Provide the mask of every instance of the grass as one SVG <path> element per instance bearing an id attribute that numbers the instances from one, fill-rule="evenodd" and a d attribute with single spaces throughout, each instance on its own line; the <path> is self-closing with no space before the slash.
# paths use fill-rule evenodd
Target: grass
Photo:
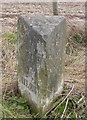
<path id="1" fill-rule="evenodd" d="M 16 96 L 15 94 L 14 96 L 5 98 L 2 103 L 2 109 L 1 107 L 3 114 L 3 118 L 38 118 L 38 119 L 40 118 L 42 120 L 43 118 L 42 116 L 42 118 L 38 115 L 34 113 L 32 109 L 31 109 L 27 100 L 23 97 L 19 95 Z M 61 104 L 60 104 L 61 102 L 57 105 L 59 105 L 57 108 L 57 109 L 52 110 L 50 113 L 45 116 L 45 120 L 51 118 L 61 118 L 59 117 L 63 116 L 63 118 L 67 118 L 67 117 L 71 118 L 75 120 L 78 118 L 76 117 L 81 115 L 83 118 L 85 113 L 85 110 L 84 111 L 84 112 L 80 111 L 82 113 L 79 113 L 78 109 L 79 107 L 79 105 L 83 104 L 82 105 L 80 108 L 80 110 L 81 110 L 85 109 L 85 105 L 85 102 L 83 105 L 84 99 L 80 101 L 80 104 L 78 104 L 79 99 L 81 99 L 81 96 L 74 96 L 71 98 L 72 97 L 67 97 L 65 101 Z M 54 102 L 54 104 L 59 101 L 60 101 L 62 100 L 61 99 L 66 97 L 68 91 L 71 91 L 66 88 L 64 88 L 64 96 L 63 94 L 58 97 Z M 67 103 L 67 107 L 66 107 L 66 103 Z M 65 112 L 63 111 L 65 110 Z M 64 109 L 67 108 L 65 109 L 67 110 Z"/>
<path id="2" fill-rule="evenodd" d="M 79 43 L 83 45 L 85 45 L 87 41 L 86 40 L 85 35 L 81 33 L 75 33 L 73 37 L 74 40 Z"/>
<path id="3" fill-rule="evenodd" d="M 1 105 L 0 103 L 0 109 L 2 109 L 4 119 L 5 118 L 24 118 L 28 117 L 28 118 L 32 117 L 32 118 L 36 116 L 34 112 L 31 109 L 29 105 L 28 101 L 25 100 L 22 96 L 18 96 L 14 95 L 11 97 L 10 98 L 10 94 L 8 98 L 9 99 L 4 99 L 2 103 Z M 79 97 L 78 95 L 73 98 L 72 97 L 68 98 L 69 99 L 68 101 L 67 108 L 64 114 L 64 116 L 63 113 L 66 106 L 67 100 L 67 98 L 56 110 L 51 112 L 51 113 L 46 116 L 47 120 L 49 118 L 57 118 L 55 117 L 60 118 L 62 116 L 62 114 L 65 119 L 67 116 L 72 119 L 76 119 L 78 116 L 83 117 L 85 116 L 85 104 L 83 99 L 78 105 L 78 101 L 81 97 L 81 96 Z M 66 46 L 66 53 L 70 55 L 75 54 L 73 53 L 77 54 L 79 50 L 79 46 L 84 46 L 86 42 L 86 40 L 84 36 L 82 35 L 84 34 L 76 33 L 72 36 L 70 36 L 66 39 L 68 39 L 68 42 Z M 6 33 L 1 36 L 1 37 L 7 40 L 8 40 L 8 44 L 9 46 L 13 46 L 16 45 L 17 39 L 17 34 L 15 33 Z M 65 95 L 62 95 L 57 98 L 54 102 L 54 103 L 59 101 L 67 94 L 66 92 L 64 93 Z M 65 89 L 64 89 L 65 92 L 66 91 Z"/>
<path id="4" fill-rule="evenodd" d="M 86 47 L 87 43 L 86 45 L 87 41 L 86 36 L 82 33 L 74 33 L 73 35 L 69 35 L 67 39 L 66 50 L 66 54 L 71 55 L 77 55 L 79 51 L 82 47 Z"/>
<path id="5" fill-rule="evenodd" d="M 3 100 L 2 106 L 3 116 L 5 118 L 23 118 L 30 117 L 30 110 L 29 105 L 27 101 L 27 100 L 20 96 L 12 96 L 14 97 L 9 97 L 9 99 L 7 100 Z"/>
<path id="6" fill-rule="evenodd" d="M 15 33 L 6 33 L 1 36 L 2 38 L 3 40 L 3 38 L 8 40 L 8 45 L 11 46 L 15 45 L 17 41 L 17 34 Z"/>

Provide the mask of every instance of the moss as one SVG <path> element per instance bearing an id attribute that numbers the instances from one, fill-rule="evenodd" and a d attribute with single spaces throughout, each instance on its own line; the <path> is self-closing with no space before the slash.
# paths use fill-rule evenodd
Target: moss
<path id="1" fill-rule="evenodd" d="M 40 72 L 39 73 L 39 77 L 40 79 L 45 81 L 47 78 L 47 70 L 45 68 L 41 68 Z"/>
<path id="2" fill-rule="evenodd" d="M 41 68 L 39 74 L 39 78 L 41 81 L 41 85 L 43 86 L 40 86 L 41 92 L 41 96 L 44 96 L 41 98 L 45 98 L 43 97 L 47 95 L 47 80 L 48 78 L 46 66 L 45 68 Z"/>

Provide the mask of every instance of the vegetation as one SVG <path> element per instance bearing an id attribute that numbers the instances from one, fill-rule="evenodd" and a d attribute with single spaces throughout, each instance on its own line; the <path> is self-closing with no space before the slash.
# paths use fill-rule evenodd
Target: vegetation
<path id="1" fill-rule="evenodd" d="M 74 33 L 72 36 L 72 34 L 68 36 L 67 40 L 66 49 L 66 54 L 71 55 L 77 55 L 80 49 L 81 50 L 83 46 L 84 48 L 87 44 L 86 45 L 87 42 L 86 37 L 82 32 L 80 33 Z"/>
<path id="2" fill-rule="evenodd" d="M 10 46 L 14 46 L 16 44 L 17 40 L 17 34 L 15 33 L 6 33 L 1 36 L 2 38 L 3 40 L 3 38 L 8 40 L 8 45 Z"/>
<path id="3" fill-rule="evenodd" d="M 85 100 L 85 95 L 79 94 L 81 95 L 72 95 L 72 93 L 71 93 L 74 88 L 67 88 L 67 85 L 65 85 L 66 87 L 63 92 L 54 102 L 54 107 L 47 112 L 43 117 L 45 117 L 45 119 L 52 118 L 69 118 L 74 119 L 81 118 L 85 118 L 85 109 L 86 105 Z M 2 103 L 0 103 L 0 110 L 2 110 L 3 116 L 3 118 L 38 118 L 43 119 L 41 118 L 40 118 L 39 114 L 35 114 L 32 109 L 31 109 L 27 100 L 21 96 L 19 94 L 15 95 L 11 93 L 10 94 L 6 94 L 2 101 Z M 86 39 L 84 35 L 80 33 L 76 33 L 72 36 L 70 36 L 67 38 L 68 40 L 66 47 L 66 53 L 70 55 L 74 54 L 73 53 L 77 54 L 80 48 L 80 46 L 85 46 L 86 42 Z M 8 41 L 8 45 L 10 46 L 14 46 L 16 44 L 17 40 L 17 34 L 15 33 L 5 33 L 7 34 L 3 34 L 2 37 L 3 39 L 7 39 Z"/>
<path id="4" fill-rule="evenodd" d="M 30 110 L 27 100 L 20 96 L 12 96 L 14 97 L 9 97 L 9 99 L 3 100 L 2 107 L 3 117 L 6 118 L 21 118 L 30 117 Z"/>
<path id="5" fill-rule="evenodd" d="M 67 87 L 66 87 L 61 95 L 57 97 L 57 98 L 53 103 L 54 106 L 41 118 L 40 118 L 39 114 L 35 114 L 32 109 L 31 109 L 27 100 L 18 94 L 16 95 L 12 95 L 12 93 L 11 93 L 6 96 L 5 97 L 2 102 L 2 107 L 1 107 L 0 108 L 1 109 L 2 109 L 3 114 L 3 118 L 37 118 L 39 119 L 46 118 L 44 119 L 49 118 L 70 118 L 74 119 L 81 118 L 85 118 L 85 105 L 86 107 L 84 95 L 75 96 L 71 97 L 72 93 L 72 89 L 73 91 L 74 87 L 68 89 Z M 0 107 L 1 105 L 0 103 Z"/>

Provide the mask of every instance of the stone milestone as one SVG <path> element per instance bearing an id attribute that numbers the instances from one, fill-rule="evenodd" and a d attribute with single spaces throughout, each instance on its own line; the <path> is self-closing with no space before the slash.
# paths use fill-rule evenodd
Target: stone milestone
<path id="1" fill-rule="evenodd" d="M 45 113 L 45 112 L 49 107 L 53 100 L 62 92 L 63 88 L 63 84 L 64 64 L 65 42 L 66 36 L 66 21 L 64 17 L 60 16 L 20 16 L 18 20 L 18 86 L 21 93 L 23 95 L 28 99 L 32 107 L 38 112 Z"/>

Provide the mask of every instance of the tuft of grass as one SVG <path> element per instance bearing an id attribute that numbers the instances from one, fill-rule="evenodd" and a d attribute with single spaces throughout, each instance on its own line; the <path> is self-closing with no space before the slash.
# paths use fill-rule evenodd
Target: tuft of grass
<path id="1" fill-rule="evenodd" d="M 3 100 L 2 107 L 3 117 L 6 118 L 23 118 L 30 117 L 30 108 L 28 102 L 25 98 L 20 96 L 21 97 L 14 96 L 12 97 L 8 100 Z"/>
<path id="2" fill-rule="evenodd" d="M 8 45 L 12 46 L 16 44 L 17 40 L 17 34 L 15 33 L 6 33 L 1 36 L 1 37 L 8 40 Z"/>
<path id="3" fill-rule="evenodd" d="M 67 38 L 66 50 L 66 54 L 71 55 L 75 55 L 76 56 L 81 48 L 86 46 L 87 44 L 86 45 L 87 41 L 86 36 L 82 33 L 74 33 L 73 35 L 69 35 Z"/>
<path id="4" fill-rule="evenodd" d="M 82 33 L 75 33 L 73 37 L 74 40 L 78 43 L 83 46 L 86 46 L 87 42 L 87 40 L 86 35 L 85 35 Z"/>
<path id="5" fill-rule="evenodd" d="M 16 33 L 6 33 L 1 36 L 4 38 L 6 38 L 11 40 L 16 39 Z"/>
<path id="6" fill-rule="evenodd" d="M 73 37 L 75 40 L 76 41 L 79 43 L 83 43 L 82 39 L 82 35 L 79 33 L 75 33 Z"/>

